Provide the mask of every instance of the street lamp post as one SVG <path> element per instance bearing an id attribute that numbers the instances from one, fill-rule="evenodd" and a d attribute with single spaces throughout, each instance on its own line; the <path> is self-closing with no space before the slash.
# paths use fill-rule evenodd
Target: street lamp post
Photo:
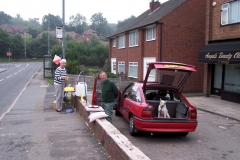
<path id="1" fill-rule="evenodd" d="M 49 34 L 50 28 L 50 20 L 48 20 L 48 56 L 50 53 L 50 32 Z"/>
<path id="2" fill-rule="evenodd" d="M 62 56 L 64 60 L 65 58 L 65 0 L 62 0 Z"/>
<path id="3" fill-rule="evenodd" d="M 26 29 L 24 32 L 24 49 L 25 61 L 26 63 Z"/>

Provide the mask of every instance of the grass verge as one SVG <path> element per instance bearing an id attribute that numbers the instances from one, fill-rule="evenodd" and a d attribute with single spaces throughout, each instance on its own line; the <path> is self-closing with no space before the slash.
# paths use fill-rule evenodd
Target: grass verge
<path id="1" fill-rule="evenodd" d="M 52 79 L 47 79 L 47 81 L 50 85 L 54 85 L 54 80 Z"/>

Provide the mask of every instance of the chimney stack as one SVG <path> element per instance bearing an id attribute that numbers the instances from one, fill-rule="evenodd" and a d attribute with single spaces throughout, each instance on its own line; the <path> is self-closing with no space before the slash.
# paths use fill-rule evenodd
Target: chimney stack
<path id="1" fill-rule="evenodd" d="M 156 1 L 152 0 L 150 3 L 150 13 L 151 13 L 155 10 L 160 6 L 160 2 L 158 1 Z"/>

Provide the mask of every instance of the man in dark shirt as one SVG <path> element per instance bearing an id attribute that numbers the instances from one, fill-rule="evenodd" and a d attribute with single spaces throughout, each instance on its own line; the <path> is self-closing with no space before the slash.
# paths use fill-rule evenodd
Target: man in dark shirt
<path id="1" fill-rule="evenodd" d="M 111 124 L 112 122 L 112 117 L 114 104 L 114 100 L 118 97 L 118 93 L 119 93 L 118 89 L 115 84 L 115 83 L 107 79 L 107 76 L 105 72 L 100 72 L 100 74 L 99 75 L 102 82 L 101 84 L 102 98 L 102 107 L 105 111 L 105 113 L 109 116 L 106 118 Z"/>

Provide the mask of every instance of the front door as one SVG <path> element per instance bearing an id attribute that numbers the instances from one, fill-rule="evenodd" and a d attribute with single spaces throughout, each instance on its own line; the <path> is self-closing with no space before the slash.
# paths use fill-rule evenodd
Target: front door
<path id="1" fill-rule="evenodd" d="M 156 58 L 154 57 L 145 57 L 144 60 L 143 66 L 144 70 L 143 79 L 144 80 L 148 69 L 149 63 L 154 62 L 156 62 Z M 155 80 L 156 75 L 156 71 L 154 68 L 150 73 L 148 80 L 150 82 L 154 82 Z"/>
<path id="2" fill-rule="evenodd" d="M 222 64 L 215 64 L 214 67 L 213 72 L 214 70 L 213 75 L 213 83 L 212 90 L 212 94 L 221 96 L 222 84 L 222 82 L 223 68 Z"/>

